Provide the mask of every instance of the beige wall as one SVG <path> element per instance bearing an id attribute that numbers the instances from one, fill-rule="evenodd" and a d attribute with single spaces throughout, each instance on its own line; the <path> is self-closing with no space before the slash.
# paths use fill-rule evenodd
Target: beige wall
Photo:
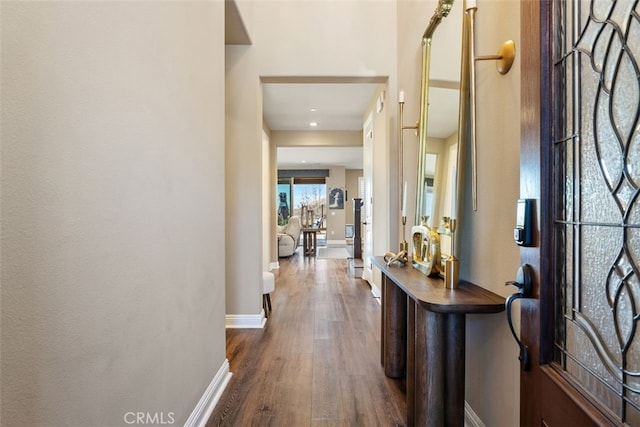
<path id="1" fill-rule="evenodd" d="M 343 241 L 345 237 L 344 232 L 346 209 L 346 203 L 343 205 L 344 209 L 330 209 L 329 206 L 331 202 L 329 199 L 329 193 L 332 188 L 341 188 L 344 190 L 346 187 L 346 169 L 343 167 L 332 167 L 326 180 L 327 196 L 327 208 L 325 212 L 326 217 L 327 239 L 330 244 L 333 241 Z"/>
<path id="2" fill-rule="evenodd" d="M 344 147 L 357 146 L 362 146 L 362 131 L 272 131 L 273 144 L 279 147 L 313 147 L 336 146 Z"/>
<path id="3" fill-rule="evenodd" d="M 478 187 L 482 189 L 478 201 L 478 211 L 473 213 L 467 200 L 464 215 L 467 227 L 463 233 L 463 242 L 462 257 L 468 261 L 461 265 L 461 274 L 503 296 L 510 294 L 513 290 L 505 287 L 504 282 L 514 279 L 519 263 L 519 247 L 513 242 L 513 230 L 515 223 L 516 202 L 519 196 L 520 122 L 520 62 L 517 57 L 513 69 L 505 76 L 498 74 L 493 63 L 478 63 L 478 127 Z M 472 316 L 468 319 L 467 388 L 467 399 L 487 425 L 503 426 L 514 425 L 519 422 L 519 375 L 518 348 L 507 327 L 506 316 L 502 314 L 484 317 Z M 520 27 L 520 3 L 516 0 L 487 2 L 478 13 L 477 28 L 477 54 L 496 52 L 502 42 L 512 38 L 519 47 Z M 514 323 L 519 326 L 519 309 L 514 309 Z M 495 385 L 488 391 L 488 384 Z M 473 356 L 482 353 L 482 358 Z"/>
<path id="4" fill-rule="evenodd" d="M 461 276 L 506 297 L 511 290 L 504 287 L 505 281 L 513 279 L 519 263 L 519 251 L 512 238 L 516 202 L 519 190 L 519 136 L 520 132 L 519 63 L 517 58 L 514 67 L 508 75 L 500 76 L 491 62 L 477 62 L 478 166 L 479 199 L 477 212 L 472 212 L 470 200 L 467 196 L 463 218 Z M 509 332 L 505 314 L 468 316 L 467 325 L 466 400 L 486 426 L 508 427 L 519 424 L 519 374 L 518 349 Z M 406 91 L 405 124 L 410 124 L 418 117 L 420 85 L 419 69 L 417 65 L 421 63 L 420 40 L 437 2 L 433 1 L 402 1 L 398 3 L 399 35 L 399 54 L 398 85 Z M 476 24 L 476 54 L 481 55 L 494 54 L 503 41 L 514 38 L 517 48 L 520 31 L 519 4 L 517 0 L 479 1 Z M 444 61 L 459 61 L 459 56 L 451 54 L 455 32 L 461 31 L 461 10 L 455 9 L 436 31 L 432 53 L 432 78 L 451 80 L 440 68 Z M 409 194 L 415 194 L 415 176 L 417 141 L 412 132 L 405 131 L 405 176 L 413 176 L 409 181 Z M 462 1 L 455 1 L 454 8 L 461 8 Z M 470 190 L 470 183 L 466 182 L 466 189 Z M 412 204 L 408 212 L 415 212 Z"/>
<path id="5" fill-rule="evenodd" d="M 230 258 L 244 261 L 227 265 L 227 314 L 256 316 L 261 310 L 260 288 L 262 265 L 262 245 L 246 245 L 241 242 L 253 241 L 261 234 L 261 180 L 262 151 L 260 147 L 262 119 L 260 77 L 279 76 L 344 76 L 357 77 L 388 76 L 395 88 L 396 40 L 396 5 L 393 1 L 373 2 L 365 1 L 343 2 L 308 1 L 303 2 L 273 1 L 240 1 L 239 8 L 244 15 L 253 46 L 227 46 L 226 149 L 226 162 L 235 166 L 226 170 L 227 253 Z M 384 170 L 390 161 L 387 153 Z M 381 200 L 388 198 L 386 194 L 380 193 Z"/>
<path id="6" fill-rule="evenodd" d="M 129 411 L 172 413 L 176 424 L 183 424 L 225 361 L 224 299 L 225 287 L 224 212 L 220 209 L 224 187 L 224 69 L 223 2 L 2 2 L 2 231 L 1 380 L 2 424 L 8 426 L 125 425 L 123 417 Z"/>

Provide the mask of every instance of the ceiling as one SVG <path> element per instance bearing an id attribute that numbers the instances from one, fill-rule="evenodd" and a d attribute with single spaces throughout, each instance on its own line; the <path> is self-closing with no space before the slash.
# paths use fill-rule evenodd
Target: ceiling
<path id="1" fill-rule="evenodd" d="M 361 131 L 367 108 L 371 103 L 380 83 L 308 83 L 263 83 L 263 114 L 265 122 L 272 131 Z M 342 166 L 348 169 L 362 169 L 362 147 L 278 147 L 278 168 L 322 167 Z M 456 89 L 451 89 L 450 84 L 439 84 L 435 82 L 430 87 L 428 136 L 443 138 L 449 136 L 456 130 L 457 124 L 458 98 Z M 419 93 L 414 96 L 406 96 L 407 100 L 419 98 Z M 414 123 L 405 117 L 405 124 Z M 316 127 L 309 126 L 311 122 L 317 123 Z"/>
<path id="2" fill-rule="evenodd" d="M 362 130 L 363 116 L 379 85 L 375 83 L 272 83 L 263 85 L 263 112 L 264 118 L 271 130 L 303 131 L 316 130 L 344 130 L 355 131 Z M 316 128 L 310 128 L 309 123 L 313 121 L 319 124 Z"/>
<path id="3" fill-rule="evenodd" d="M 363 117 L 380 84 L 374 83 L 272 83 L 263 85 L 263 113 L 265 121 L 271 130 L 280 131 L 357 131 L 362 129 Z M 278 168 L 329 168 L 333 166 L 341 166 L 347 169 L 362 169 L 363 156 L 362 147 L 278 147 Z M 317 127 L 310 127 L 311 122 L 317 123 Z"/>

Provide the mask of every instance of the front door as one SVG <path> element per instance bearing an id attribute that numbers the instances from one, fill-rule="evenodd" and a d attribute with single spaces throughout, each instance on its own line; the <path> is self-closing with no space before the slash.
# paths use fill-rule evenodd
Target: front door
<path id="1" fill-rule="evenodd" d="M 534 267 L 534 293 L 521 304 L 521 338 L 531 354 L 531 370 L 521 372 L 521 424 L 534 426 L 613 425 L 640 425 L 640 243 L 640 6 L 638 0 L 525 0 L 521 2 L 522 42 L 521 70 L 522 120 L 521 196 L 536 200 L 538 233 L 535 245 L 521 248 L 521 261 Z"/>

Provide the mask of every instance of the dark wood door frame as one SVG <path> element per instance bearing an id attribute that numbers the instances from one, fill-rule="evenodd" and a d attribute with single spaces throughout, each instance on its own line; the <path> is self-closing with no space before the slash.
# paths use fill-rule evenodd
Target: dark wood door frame
<path id="1" fill-rule="evenodd" d="M 544 240 L 539 230 L 544 230 L 546 208 L 543 204 L 545 199 L 541 193 L 545 187 L 542 183 L 544 127 L 543 123 L 547 122 L 541 101 L 544 75 L 541 70 L 547 70 L 542 61 L 548 50 L 549 40 L 543 39 L 549 32 L 545 25 L 547 6 L 545 1 L 533 0 L 523 0 L 521 6 L 521 123 L 520 197 L 537 200 L 534 217 L 538 220 L 534 227 L 534 246 L 521 248 L 521 264 L 530 264 L 534 270 L 533 291 L 531 298 L 521 300 L 521 333 L 524 343 L 528 346 L 531 357 L 531 371 L 521 373 L 521 399 L 520 412 L 521 426 L 540 426 L 541 415 L 538 371 L 540 364 L 540 351 L 539 342 L 527 338 L 540 336 L 539 313 L 542 293 L 540 288 L 541 278 L 541 250 Z"/>

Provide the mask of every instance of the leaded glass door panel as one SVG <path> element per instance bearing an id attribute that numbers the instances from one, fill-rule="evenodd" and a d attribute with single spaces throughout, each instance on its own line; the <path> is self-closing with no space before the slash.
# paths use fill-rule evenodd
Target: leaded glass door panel
<path id="1" fill-rule="evenodd" d="M 538 72 L 523 71 L 523 111 L 538 109 L 540 115 L 523 121 L 523 149 L 521 178 L 524 196 L 539 200 L 539 247 L 521 251 L 523 261 L 532 263 L 539 273 L 535 299 L 523 305 L 523 341 L 531 346 L 537 359 L 532 373 L 522 373 L 522 424 L 573 425 L 580 419 L 580 423 L 640 425 L 640 254 L 640 31 L 640 4 L 631 0 L 571 0 L 571 1 L 522 2 L 523 23 L 541 23 L 534 31 L 523 28 L 523 45 L 539 42 L 537 53 L 523 53 L 523 62 L 538 60 Z M 539 85 L 531 88 L 532 75 Z"/>

